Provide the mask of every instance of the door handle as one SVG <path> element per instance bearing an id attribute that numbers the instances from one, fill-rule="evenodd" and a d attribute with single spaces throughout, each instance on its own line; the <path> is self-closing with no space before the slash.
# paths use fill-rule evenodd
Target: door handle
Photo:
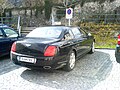
<path id="1" fill-rule="evenodd" d="M 71 42 L 68 42 L 68 44 L 71 44 Z"/>
<path id="2" fill-rule="evenodd" d="M 72 44 L 74 43 L 69 41 L 68 44 Z"/>

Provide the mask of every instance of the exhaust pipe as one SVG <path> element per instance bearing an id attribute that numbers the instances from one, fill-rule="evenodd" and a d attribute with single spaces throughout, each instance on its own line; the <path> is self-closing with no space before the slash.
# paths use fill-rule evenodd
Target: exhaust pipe
<path id="1" fill-rule="evenodd" d="M 42 68 L 47 69 L 51 69 L 51 67 L 49 66 L 45 66 Z"/>

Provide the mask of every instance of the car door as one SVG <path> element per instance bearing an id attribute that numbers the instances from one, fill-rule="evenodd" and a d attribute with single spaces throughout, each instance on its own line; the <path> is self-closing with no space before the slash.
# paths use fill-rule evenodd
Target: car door
<path id="1" fill-rule="evenodd" d="M 12 44 L 18 39 L 18 35 L 17 32 L 13 31 L 15 30 L 11 28 L 3 28 L 4 34 L 5 32 L 6 39 L 10 40 L 9 41 L 8 50 L 10 51 Z"/>
<path id="2" fill-rule="evenodd" d="M 78 57 L 85 53 L 86 49 L 85 44 L 86 38 L 84 38 L 82 34 L 79 29 L 80 28 L 75 27 L 71 29 L 73 30 L 72 31 L 73 33 L 75 38 L 74 39 L 74 43 L 76 44 L 75 47 L 76 48 Z"/>
<path id="3" fill-rule="evenodd" d="M 84 46 L 84 51 L 86 52 L 90 51 L 91 42 L 89 37 L 88 34 L 83 30 L 85 29 L 79 28 L 81 35 L 82 39 L 83 39 L 82 45 Z"/>
<path id="4" fill-rule="evenodd" d="M 62 37 L 61 43 L 62 41 L 60 49 L 61 51 L 59 52 L 62 52 L 61 55 L 62 56 L 66 58 L 66 54 L 67 56 L 68 54 L 72 49 L 74 43 L 73 42 L 74 36 L 71 30 L 72 29 L 67 29 L 63 32 Z"/>
<path id="5" fill-rule="evenodd" d="M 0 29 L 0 56 L 4 55 L 5 54 L 9 53 L 9 52 L 8 49 L 9 51 L 9 46 L 10 40 L 8 37 L 7 39 L 2 29 Z"/>

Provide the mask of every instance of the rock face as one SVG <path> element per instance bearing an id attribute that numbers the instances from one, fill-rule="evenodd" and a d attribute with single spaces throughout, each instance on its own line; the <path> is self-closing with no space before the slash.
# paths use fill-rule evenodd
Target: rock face
<path id="1" fill-rule="evenodd" d="M 34 7 L 36 3 L 32 3 L 31 4 L 32 0 L 7 0 L 13 5 L 10 5 L 16 8 L 12 9 L 11 13 L 6 11 L 7 14 L 11 14 L 13 15 L 11 16 L 16 16 L 20 15 L 21 17 L 21 25 L 27 27 L 36 27 L 46 25 L 51 25 L 51 23 L 54 19 L 55 22 L 61 22 L 62 25 L 68 25 L 68 20 L 66 20 L 65 15 L 65 7 L 64 10 L 61 12 L 60 8 L 61 10 L 61 7 L 55 6 L 53 6 L 57 9 L 53 10 L 53 18 L 55 19 L 50 18 L 49 22 L 45 17 L 45 15 L 44 0 L 38 0 L 37 6 L 40 6 L 37 8 L 26 8 L 31 6 L 28 5 L 32 5 L 32 7 Z M 85 3 L 81 8 L 80 4 L 76 5 L 74 9 L 74 15 L 73 17 L 75 18 L 72 18 L 71 23 L 73 26 L 76 22 L 83 21 L 89 21 L 93 19 L 94 21 L 99 19 L 98 17 L 102 16 L 101 17 L 103 18 L 100 18 L 103 21 L 108 22 L 106 17 L 110 17 L 110 20 L 112 16 L 113 18 L 115 17 L 119 19 L 117 19 L 115 20 L 120 22 L 119 17 L 120 17 L 120 4 L 119 0 L 117 0 L 113 2 L 112 3 L 106 2 L 102 4 L 102 6 L 97 3 L 98 2 L 93 2 Z M 53 0 L 51 1 L 55 3 L 56 4 L 63 3 L 65 4 L 64 0 L 60 0 L 56 1 L 57 0 Z M 107 12 L 108 14 L 109 12 L 113 12 L 113 14 L 119 14 L 119 15 L 110 16 L 110 15 L 105 16 Z M 36 16 L 37 13 L 37 18 Z M 104 14 L 104 18 L 103 16 Z M 95 14 L 97 15 L 94 15 Z M 8 15 L 9 16 L 11 15 Z"/>
<path id="2" fill-rule="evenodd" d="M 37 27 L 41 26 L 46 25 L 48 24 L 43 15 L 42 15 L 39 17 L 32 16 L 32 17 L 29 16 L 25 17 L 21 17 L 21 22 L 22 26 L 23 26 L 27 27 L 25 26 L 30 27 Z"/>

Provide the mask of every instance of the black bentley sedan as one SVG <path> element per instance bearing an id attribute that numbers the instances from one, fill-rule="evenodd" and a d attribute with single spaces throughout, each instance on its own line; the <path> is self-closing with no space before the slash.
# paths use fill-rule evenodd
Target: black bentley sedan
<path id="1" fill-rule="evenodd" d="M 41 27 L 37 28 L 29 33 L 24 39 L 17 41 L 12 45 L 11 52 L 11 59 L 15 64 L 26 67 L 31 68 L 36 68 L 53 69 L 64 68 L 64 70 L 69 71 L 70 71 L 75 67 L 76 61 L 79 57 L 83 56 L 83 54 L 89 53 L 93 53 L 94 51 L 94 37 L 87 33 L 82 29 L 81 29 L 78 27 L 57 26 L 56 26 L 50 26 L 46 27 Z"/>

